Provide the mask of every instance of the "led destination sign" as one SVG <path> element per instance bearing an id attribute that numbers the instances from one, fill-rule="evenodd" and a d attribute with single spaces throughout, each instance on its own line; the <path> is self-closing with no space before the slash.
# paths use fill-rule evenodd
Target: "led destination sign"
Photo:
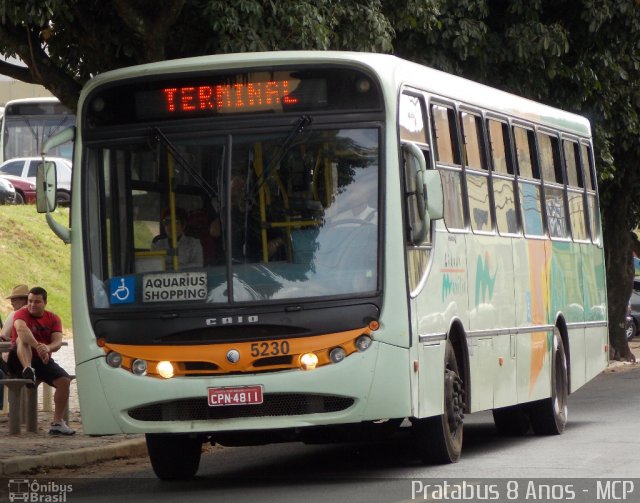
<path id="1" fill-rule="evenodd" d="M 208 82 L 198 79 L 191 82 L 182 81 L 179 85 L 166 86 L 159 89 L 137 91 L 136 96 L 136 112 L 139 119 L 156 118 L 184 118 L 192 116 L 201 116 L 236 113 L 267 112 L 280 112 L 298 106 L 315 108 L 326 105 L 326 81 L 322 79 L 307 79 L 303 81 L 291 77 L 289 72 L 277 72 L 277 75 L 261 73 L 235 76 L 224 81 Z"/>
<path id="2" fill-rule="evenodd" d="M 291 105 L 299 103 L 300 99 L 289 95 L 290 89 L 299 83 L 290 86 L 291 80 L 279 80 L 263 82 L 230 84 L 225 85 L 176 87 L 162 89 L 166 102 L 166 111 L 170 113 L 192 112 L 207 110 L 219 112 L 239 112 L 247 110 L 260 110 L 282 104 Z"/>

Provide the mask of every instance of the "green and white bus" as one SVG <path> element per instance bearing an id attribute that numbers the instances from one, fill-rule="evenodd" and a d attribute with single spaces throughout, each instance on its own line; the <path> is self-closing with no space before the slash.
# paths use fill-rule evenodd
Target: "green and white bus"
<path id="1" fill-rule="evenodd" d="M 66 129 L 75 125 L 75 117 L 73 113 L 60 103 L 58 99 L 51 97 L 37 97 L 12 100 L 6 103 L 0 122 L 0 162 L 20 157 L 30 157 L 39 155 L 45 142 L 51 137 Z M 69 141 L 57 146 L 49 152 L 49 155 L 71 159 L 73 144 Z"/>
<path id="2" fill-rule="evenodd" d="M 464 414 L 492 409 L 498 430 L 510 433 L 560 434 L 566 425 L 568 396 L 608 365 L 607 311 L 603 252 L 590 123 L 587 119 L 388 55 L 333 52 L 274 52 L 220 55 L 162 62 L 108 72 L 89 81 L 80 95 L 75 141 L 71 229 L 49 222 L 72 247 L 73 327 L 77 378 L 84 431 L 90 434 L 145 433 L 153 470 L 162 479 L 191 478 L 197 471 L 203 442 L 243 445 L 292 440 L 312 442 L 385 434 L 410 426 L 420 458 L 455 463 L 462 452 Z M 51 211 L 55 176 L 41 172 L 40 210 Z M 69 132 L 49 142 L 48 147 L 73 135 Z"/>

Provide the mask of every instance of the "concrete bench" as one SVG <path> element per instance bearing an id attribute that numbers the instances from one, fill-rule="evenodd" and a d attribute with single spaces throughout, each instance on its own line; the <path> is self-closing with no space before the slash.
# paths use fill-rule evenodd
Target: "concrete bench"
<path id="1" fill-rule="evenodd" d="M 42 410 L 46 412 L 51 412 L 53 409 L 52 401 L 53 392 L 51 387 L 45 383 L 42 383 Z M 11 345 L 10 341 L 0 341 L 0 355 L 10 351 Z M 12 406 L 8 402 L 8 395 L 4 399 L 4 404 L 0 403 L 0 412 L 5 415 L 7 414 L 7 410 Z M 68 342 L 64 341 L 62 343 L 62 347 L 68 346 Z M 65 422 L 68 417 L 68 409 L 65 413 Z M 71 375 L 71 380 L 75 379 L 75 375 Z"/>
<path id="2" fill-rule="evenodd" d="M 27 432 L 37 432 L 38 423 L 37 400 L 37 391 L 35 387 L 30 388 L 26 386 L 34 382 L 28 379 L 19 379 L 5 378 L 0 380 L 0 385 L 6 386 L 8 393 L 8 400 L 10 409 L 9 418 L 9 431 L 10 435 L 19 435 L 21 432 L 21 425 L 24 421 Z M 24 403 L 22 399 L 23 392 L 25 397 Z"/>
<path id="3" fill-rule="evenodd" d="M 18 378 L 5 378 L 0 380 L 0 385 L 6 386 L 8 391 L 9 413 L 9 431 L 10 435 L 19 435 L 21 432 L 21 425 L 25 424 L 27 432 L 37 432 L 38 428 L 38 410 L 37 387 L 40 383 L 44 386 L 49 387 L 46 383 L 37 382 L 35 387 L 31 388 L 26 385 L 34 383 L 31 380 Z M 69 406 L 68 403 L 63 418 L 67 423 L 69 419 Z M 76 375 L 69 375 L 71 380 L 75 379 Z"/>

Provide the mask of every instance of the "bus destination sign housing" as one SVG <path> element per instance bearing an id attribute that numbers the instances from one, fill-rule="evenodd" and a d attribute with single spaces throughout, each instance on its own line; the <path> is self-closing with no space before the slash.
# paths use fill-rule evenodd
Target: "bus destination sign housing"
<path id="1" fill-rule="evenodd" d="M 373 79 L 363 71 L 351 68 L 304 68 L 273 70 L 259 70 L 230 73 L 199 73 L 154 79 L 149 77 L 96 89 L 88 98 L 89 106 L 85 108 L 85 128 L 92 129 L 97 127 L 243 114 L 270 114 L 354 110 L 382 110 L 382 101 L 379 88 Z"/>

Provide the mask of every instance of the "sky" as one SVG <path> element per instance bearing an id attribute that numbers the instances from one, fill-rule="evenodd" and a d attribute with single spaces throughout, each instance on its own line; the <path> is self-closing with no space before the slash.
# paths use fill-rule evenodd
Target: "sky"
<path id="1" fill-rule="evenodd" d="M 12 64 L 20 64 L 24 65 L 21 61 L 21 60 L 14 58 L 6 58 L 0 55 L 0 59 L 8 62 Z M 0 75 L 0 81 L 9 81 L 14 79 L 4 75 Z"/>

